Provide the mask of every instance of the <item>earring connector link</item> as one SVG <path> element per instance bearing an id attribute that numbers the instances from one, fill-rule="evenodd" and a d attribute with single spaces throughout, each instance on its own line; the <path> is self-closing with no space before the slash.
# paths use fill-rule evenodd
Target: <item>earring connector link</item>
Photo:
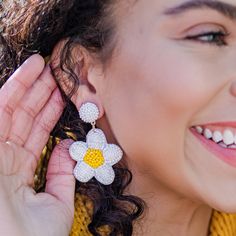
<path id="1" fill-rule="evenodd" d="M 95 128 L 96 122 L 97 121 L 95 121 L 91 123 L 92 127 L 92 129 L 95 129 L 96 127 Z"/>

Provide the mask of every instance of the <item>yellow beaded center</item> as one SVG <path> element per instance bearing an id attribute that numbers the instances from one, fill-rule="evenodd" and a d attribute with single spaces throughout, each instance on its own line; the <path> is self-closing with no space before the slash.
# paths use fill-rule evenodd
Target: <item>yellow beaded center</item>
<path id="1" fill-rule="evenodd" d="M 90 166 L 95 169 L 103 165 L 105 160 L 104 159 L 103 155 L 101 150 L 97 149 L 95 149 L 89 148 L 86 153 L 85 157 L 84 158 L 84 162 Z"/>

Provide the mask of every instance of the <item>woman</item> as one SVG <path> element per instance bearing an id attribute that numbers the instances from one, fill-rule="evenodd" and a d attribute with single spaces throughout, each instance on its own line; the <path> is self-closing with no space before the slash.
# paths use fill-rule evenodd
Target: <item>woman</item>
<path id="1" fill-rule="evenodd" d="M 236 235 L 236 183 L 236 153 L 235 149 L 236 99 L 236 5 L 234 0 L 211 1 L 207 0 L 133 0 L 129 1 L 83 0 L 51 1 L 5 2 L 2 6 L 1 82 L 3 86 L 0 91 L 1 185 L 0 201 L 2 214 L 0 231 L 2 235 L 70 235 L 116 235 L 180 235 L 187 236 L 224 235 Z M 116 175 L 111 171 L 100 175 L 96 172 L 103 162 L 107 162 L 105 151 L 88 146 L 90 142 L 100 143 L 100 136 L 85 139 L 89 131 L 98 129 L 105 134 L 107 142 L 113 145 L 117 159 L 112 165 Z M 95 112 L 85 109 L 85 117 L 94 119 L 86 121 L 79 112 L 88 101 L 96 107 Z M 51 148 L 53 148 L 47 170 L 45 189 L 40 185 L 44 177 L 40 175 L 45 169 Z M 87 155 L 90 151 L 96 156 L 95 161 Z M 47 147 L 39 158 L 46 143 Z M 74 211 L 74 190 L 76 194 Z M 82 162 L 85 168 L 79 168 Z M 36 169 L 35 186 L 33 184 Z M 46 67 L 42 56 L 47 62 Z"/>

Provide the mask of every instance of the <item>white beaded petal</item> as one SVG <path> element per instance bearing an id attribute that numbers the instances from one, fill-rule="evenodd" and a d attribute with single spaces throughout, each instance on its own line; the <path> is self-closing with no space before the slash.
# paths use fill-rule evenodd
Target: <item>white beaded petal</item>
<path id="1" fill-rule="evenodd" d="M 84 122 L 89 123 L 95 122 L 98 119 L 99 115 L 99 110 L 97 106 L 94 103 L 88 102 L 84 104 L 80 107 L 79 113 L 80 117 Z"/>
<path id="2" fill-rule="evenodd" d="M 86 137 L 86 142 L 89 148 L 99 149 L 102 150 L 107 145 L 107 141 L 105 135 L 101 129 L 93 129 L 89 131 Z"/>
<path id="3" fill-rule="evenodd" d="M 114 181 L 115 175 L 114 171 L 110 165 L 104 164 L 104 165 L 96 169 L 95 170 L 95 178 L 101 183 L 105 185 L 109 185 L 110 184 Z"/>
<path id="4" fill-rule="evenodd" d="M 105 185 L 109 185 L 114 181 L 115 175 L 112 165 L 116 164 L 123 156 L 123 152 L 120 147 L 114 144 L 108 144 L 104 133 L 101 129 L 94 128 L 87 133 L 86 139 L 86 143 L 79 141 L 73 143 L 69 148 L 69 152 L 72 158 L 78 162 L 75 167 L 73 173 L 76 179 L 81 182 L 88 182 L 91 178 L 95 177 L 99 182 Z M 90 157 L 91 153 L 97 152 L 99 150 L 101 157 L 105 159 L 101 161 L 105 163 L 103 165 L 101 162 L 101 166 L 97 167 L 89 164 L 91 156 Z M 92 150 L 94 149 L 99 149 L 97 150 Z"/>
<path id="5" fill-rule="evenodd" d="M 103 151 L 103 155 L 105 159 L 106 163 L 112 166 L 113 165 L 120 161 L 123 155 L 123 152 L 120 147 L 114 144 L 108 144 L 104 150 Z"/>
<path id="6" fill-rule="evenodd" d="M 73 173 L 76 179 L 79 181 L 84 183 L 89 181 L 90 179 L 94 177 L 95 173 L 94 169 L 90 167 L 90 166 L 83 162 L 80 162 L 79 164 L 78 162 L 74 169 Z"/>
<path id="7" fill-rule="evenodd" d="M 86 153 L 88 148 L 86 143 L 81 141 L 77 141 L 73 143 L 69 148 L 69 153 L 73 160 L 78 161 L 82 161 L 84 157 L 84 156 Z"/>

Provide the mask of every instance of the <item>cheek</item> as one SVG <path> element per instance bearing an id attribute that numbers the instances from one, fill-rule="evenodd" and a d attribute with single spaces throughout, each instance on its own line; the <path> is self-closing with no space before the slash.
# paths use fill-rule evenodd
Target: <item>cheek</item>
<path id="1" fill-rule="evenodd" d="M 212 94 L 210 80 L 208 84 L 206 80 L 208 76 L 207 71 L 200 62 L 194 61 L 175 49 L 163 50 L 161 46 L 160 49 L 152 50 L 154 49 L 146 50 L 144 55 L 129 51 L 115 61 L 114 62 L 107 74 L 107 83 L 103 93 L 103 101 L 108 119 L 111 125 L 113 132 L 119 143 L 130 158 L 135 158 L 136 163 L 138 161 L 142 167 L 153 168 L 153 164 L 160 167 L 164 165 L 169 161 L 173 164 L 175 161 L 177 166 L 180 166 L 181 157 L 183 162 L 185 136 L 193 115 L 208 102 Z M 173 160 L 173 156 L 179 156 Z"/>
<path id="2" fill-rule="evenodd" d="M 211 81 L 207 79 L 209 75 L 209 70 L 203 66 L 203 63 L 192 57 L 188 57 L 179 51 L 170 50 L 163 53 L 159 52 L 153 55 L 150 51 L 150 54 L 154 56 L 148 61 L 146 61 L 143 69 L 144 75 L 143 88 L 152 95 L 154 100 L 167 111 L 174 114 L 183 116 L 186 115 L 188 116 L 192 114 L 201 107 L 208 102 L 213 93 L 214 89 L 211 85 Z"/>

